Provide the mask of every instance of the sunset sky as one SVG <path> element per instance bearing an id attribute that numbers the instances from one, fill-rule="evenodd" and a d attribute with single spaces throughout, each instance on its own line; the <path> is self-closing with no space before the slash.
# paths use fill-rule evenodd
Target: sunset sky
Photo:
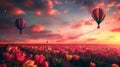
<path id="1" fill-rule="evenodd" d="M 0 42 L 6 42 L 13 43 L 17 42 L 22 43 L 46 43 L 47 40 L 50 43 L 70 43 L 89 44 L 120 44 L 120 0 L 0 0 Z M 97 29 L 97 24 L 93 19 L 91 16 L 91 11 L 95 8 L 101 8 L 105 11 L 106 15 L 105 19 L 103 21 L 100 25 L 100 29 Z M 19 31 L 15 26 L 15 20 L 20 17 L 24 18 L 27 22 L 26 26 L 23 31 L 23 34 L 21 35 L 20 36 Z"/>

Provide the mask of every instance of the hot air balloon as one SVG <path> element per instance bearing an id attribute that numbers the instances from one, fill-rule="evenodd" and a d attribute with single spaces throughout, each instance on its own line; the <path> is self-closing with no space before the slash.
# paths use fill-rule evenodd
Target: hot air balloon
<path id="1" fill-rule="evenodd" d="M 20 32 L 20 34 L 22 34 L 22 30 L 23 30 L 26 24 L 26 23 L 25 19 L 21 18 L 18 18 L 17 20 L 16 18 L 15 25 L 19 30 Z"/>
<path id="2" fill-rule="evenodd" d="M 99 8 L 97 8 L 92 11 L 92 15 L 93 19 L 97 22 L 98 26 L 97 28 L 100 28 L 100 23 L 104 20 L 105 16 L 105 11 L 104 13 L 103 9 Z"/>

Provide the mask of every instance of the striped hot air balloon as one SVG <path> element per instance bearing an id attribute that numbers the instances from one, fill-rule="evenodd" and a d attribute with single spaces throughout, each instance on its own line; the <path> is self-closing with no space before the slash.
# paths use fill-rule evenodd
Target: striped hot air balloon
<path id="1" fill-rule="evenodd" d="M 99 8 L 97 8 L 92 11 L 92 15 L 93 19 L 97 22 L 98 26 L 97 28 L 100 28 L 100 23 L 104 20 L 105 16 L 105 11 L 104 13 L 103 9 Z"/>
<path id="2" fill-rule="evenodd" d="M 20 34 L 22 34 L 22 30 L 23 30 L 26 24 L 26 23 L 25 19 L 21 18 L 18 18 L 17 20 L 16 18 L 15 25 L 19 30 L 20 32 Z"/>

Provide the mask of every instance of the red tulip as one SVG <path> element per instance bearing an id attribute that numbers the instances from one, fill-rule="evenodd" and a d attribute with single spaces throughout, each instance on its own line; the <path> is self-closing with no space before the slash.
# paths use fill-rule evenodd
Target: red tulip
<path id="1" fill-rule="evenodd" d="M 73 55 L 72 59 L 77 61 L 77 59 L 78 61 L 80 57 L 77 55 Z"/>
<path id="2" fill-rule="evenodd" d="M 16 53 L 21 51 L 20 48 L 14 46 L 10 46 L 12 47 L 11 50 L 12 53 Z"/>
<path id="3" fill-rule="evenodd" d="M 90 67 L 96 67 L 96 64 L 92 62 L 90 62 Z"/>
<path id="4" fill-rule="evenodd" d="M 10 62 L 14 60 L 14 55 L 11 54 L 7 52 L 6 52 L 4 53 L 3 54 L 3 58 L 6 60 L 4 61 Z"/>
<path id="5" fill-rule="evenodd" d="M 16 54 L 16 60 L 20 62 L 24 61 L 25 59 L 26 54 L 21 52 L 20 52 Z"/>
<path id="6" fill-rule="evenodd" d="M 45 59 L 46 59 L 45 56 L 41 55 L 40 54 L 39 63 L 40 64 L 42 64 Z"/>
<path id="7" fill-rule="evenodd" d="M 43 61 L 42 67 L 49 67 L 49 64 L 46 60 L 44 63 Z"/>
<path id="8" fill-rule="evenodd" d="M 61 50 L 60 54 L 61 53 L 64 57 L 65 56 L 68 54 L 68 51 Z"/>
<path id="9" fill-rule="evenodd" d="M 37 53 L 34 57 L 35 62 L 38 64 L 39 62 L 39 55 Z"/>
<path id="10" fill-rule="evenodd" d="M 114 64 L 113 62 L 112 67 L 119 67 L 119 65 L 118 64 Z"/>
<path id="11" fill-rule="evenodd" d="M 36 63 L 38 64 L 42 64 L 43 62 L 44 60 L 45 62 L 46 57 L 44 55 L 40 55 L 36 54 L 34 58 Z"/>
<path id="12" fill-rule="evenodd" d="M 34 56 L 31 54 L 29 54 L 29 58 L 32 58 Z"/>

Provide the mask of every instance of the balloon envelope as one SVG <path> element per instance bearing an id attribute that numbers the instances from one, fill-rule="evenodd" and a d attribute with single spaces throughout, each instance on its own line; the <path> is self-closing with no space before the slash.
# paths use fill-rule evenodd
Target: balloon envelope
<path id="1" fill-rule="evenodd" d="M 22 34 L 22 30 L 23 30 L 26 24 L 26 21 L 22 18 L 18 18 L 17 20 L 16 18 L 15 25 L 19 30 L 20 32 L 20 34 Z"/>
<path id="2" fill-rule="evenodd" d="M 103 21 L 105 17 L 105 13 L 104 13 L 103 9 L 99 8 L 97 8 L 92 11 L 92 15 L 93 19 L 97 22 L 98 26 L 99 29 L 101 27 L 99 26 L 102 21 Z"/>

